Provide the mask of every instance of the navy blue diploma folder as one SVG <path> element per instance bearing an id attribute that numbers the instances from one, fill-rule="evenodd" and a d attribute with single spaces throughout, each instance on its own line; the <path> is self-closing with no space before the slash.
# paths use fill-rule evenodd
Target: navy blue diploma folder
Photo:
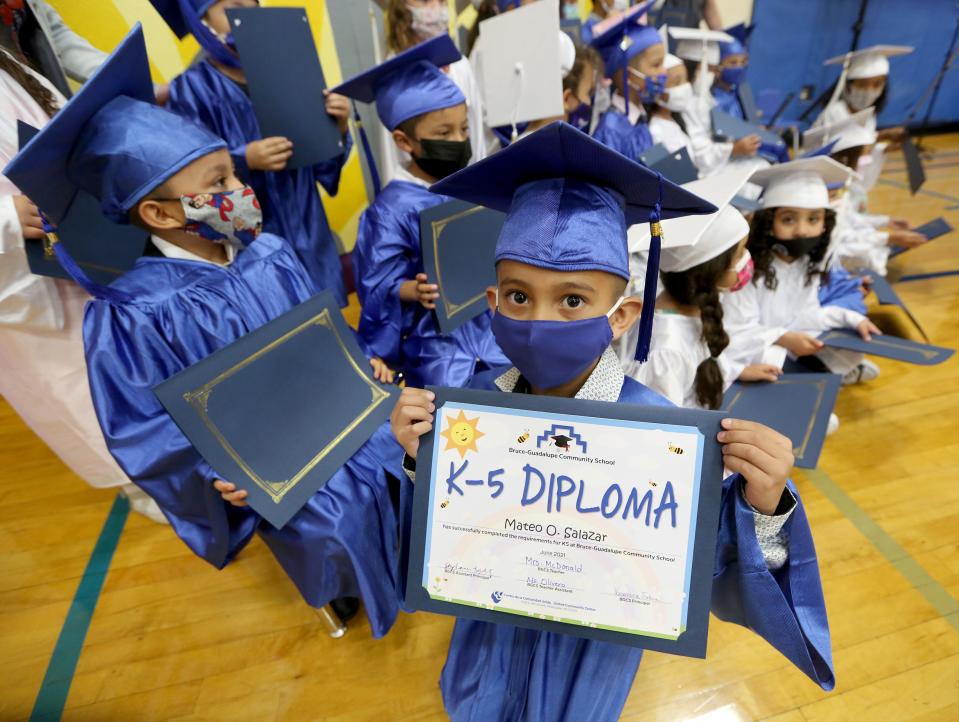
<path id="1" fill-rule="evenodd" d="M 693 163 L 686 148 L 682 148 L 671 154 L 662 144 L 656 144 L 643 153 L 640 157 L 640 161 L 650 169 L 661 173 L 667 179 L 678 184 L 682 184 L 697 180 L 699 176 L 697 168 Z"/>
<path id="2" fill-rule="evenodd" d="M 723 475 L 720 445 L 716 439 L 724 413 L 719 412 L 665 407 L 656 407 L 476 390 L 430 387 L 435 394 L 437 424 L 435 430 L 422 437 L 417 458 L 417 481 L 415 485 L 411 519 L 403 521 L 411 531 L 402 552 L 401 573 L 406 583 L 405 602 L 413 609 L 575 636 L 693 657 L 705 657 Z M 664 430 L 686 427 L 702 435 L 699 491 L 690 523 L 691 535 L 687 562 L 689 584 L 684 630 L 675 638 L 638 634 L 595 625 L 561 621 L 559 616 L 548 618 L 544 615 L 513 613 L 498 606 L 497 592 L 493 592 L 492 603 L 480 605 L 437 598 L 423 585 L 430 535 L 429 524 L 448 526 L 433 514 L 439 504 L 432 503 L 431 498 L 443 499 L 442 479 L 447 475 L 444 468 L 433 470 L 434 445 L 448 443 L 440 421 L 447 403 L 490 407 L 488 411 L 542 416 L 543 424 L 563 424 L 571 436 L 552 436 L 557 445 L 573 441 L 573 452 L 587 444 L 570 425 L 583 421 L 600 423 L 618 420 L 638 422 Z M 588 585 L 566 598 L 570 607 L 589 604 L 592 587 Z M 539 545 L 548 550 L 545 540 L 525 537 L 531 553 Z M 468 486 L 482 495 L 482 487 Z M 534 447 L 538 442 L 534 436 L 528 443 Z M 465 485 L 480 483 L 465 479 Z M 520 438 L 515 442 L 522 445 L 527 440 Z M 657 590 L 649 588 L 648 593 L 655 595 Z M 473 436 L 474 444 L 482 434 Z"/>
<path id="3" fill-rule="evenodd" d="M 820 335 L 819 339 L 829 346 L 892 359 L 919 365 L 936 365 L 950 358 L 955 352 L 951 349 L 930 345 L 886 334 L 874 335 L 871 341 L 864 341 L 856 331 L 848 329 L 832 329 Z"/>
<path id="4" fill-rule="evenodd" d="M 758 135 L 764 144 L 776 147 L 785 147 L 785 143 L 780 136 L 757 125 L 730 115 L 714 107 L 711 112 L 711 116 L 714 135 L 720 140 L 730 142 L 752 135 Z"/>
<path id="5" fill-rule="evenodd" d="M 57 237 L 80 267 L 95 282 L 102 285 L 109 285 L 119 276 L 131 269 L 144 250 L 147 239 L 146 232 L 132 225 L 122 225 L 111 222 L 101 212 L 99 203 L 94 197 L 82 190 L 78 190 L 56 228 Z M 71 276 L 63 269 L 47 241 L 30 240 L 25 243 L 25 251 L 31 272 L 36 275 L 72 280 Z M 19 146 L 23 147 L 39 130 L 19 120 L 17 125 Z"/>
<path id="6" fill-rule="evenodd" d="M 327 87 L 305 9 L 288 7 L 226 9 L 262 137 L 284 136 L 293 142 L 293 154 L 288 163 L 287 168 L 307 167 L 328 160 L 342 153 L 345 145 L 336 122 L 326 111 L 323 92 Z"/>
<path id="7" fill-rule="evenodd" d="M 815 468 L 822 450 L 830 416 L 835 404 L 841 381 L 839 375 L 827 373 L 787 373 L 775 382 L 744 383 L 736 382 L 726 391 L 722 409 L 732 417 L 759 422 L 776 430 L 792 440 L 796 467 Z"/>
<path id="8" fill-rule="evenodd" d="M 927 240 L 932 240 L 953 231 L 953 228 L 944 218 L 940 217 L 914 229 L 914 231 L 926 237 Z M 911 249 L 900 247 L 891 249 L 889 256 L 894 257 Z"/>
<path id="9" fill-rule="evenodd" d="M 452 200 L 420 212 L 421 247 L 425 271 L 430 283 L 439 285 L 440 298 L 436 302 L 435 314 L 441 331 L 448 334 L 487 309 L 486 288 L 496 283 L 494 257 L 496 243 L 505 218 L 503 213 L 458 200 Z"/>
<path id="10" fill-rule="evenodd" d="M 155 394 L 185 435 L 220 477 L 249 492 L 247 500 L 255 511 L 280 529 L 388 418 L 399 389 L 382 385 L 371 377 L 371 369 L 330 292 L 325 291 L 156 386 Z"/>
<path id="11" fill-rule="evenodd" d="M 926 341 L 929 341 L 928 337 L 919 322 L 902 300 L 885 277 L 870 273 L 867 269 L 860 269 L 856 274 L 860 276 L 869 276 L 871 279 L 871 289 L 880 305 L 894 305 L 900 307 L 905 314 L 911 321 Z"/>

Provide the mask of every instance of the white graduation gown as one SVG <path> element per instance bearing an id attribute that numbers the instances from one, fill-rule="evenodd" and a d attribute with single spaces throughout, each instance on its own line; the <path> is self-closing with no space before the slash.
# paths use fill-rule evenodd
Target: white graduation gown
<path id="1" fill-rule="evenodd" d="M 786 349 L 776 344 L 776 340 L 788 331 L 807 333 L 814 337 L 831 328 L 855 328 L 865 317 L 857 312 L 836 306 L 820 306 L 818 278 L 806 284 L 806 263 L 802 260 L 788 263 L 776 257 L 772 263 L 779 284 L 775 290 L 767 289 L 762 280 L 757 279 L 735 293 L 720 294 L 724 313 L 724 327 L 730 338 L 730 345 L 725 352 L 729 358 L 743 364 L 768 363 L 781 367 L 786 357 Z M 844 374 L 856 367 L 862 360 L 862 354 L 824 347 L 817 356 L 832 373 Z"/>
<path id="2" fill-rule="evenodd" d="M 111 487 L 129 483 L 107 449 L 93 409 L 88 383 L 81 330 L 84 305 L 90 297 L 75 283 L 31 275 L 27 264 L 21 227 L 12 200 L 19 192 L 10 180 L 0 174 L 0 392 L 34 432 L 80 477 L 94 487 Z M 0 167 L 6 165 L 18 149 L 16 121 L 20 119 L 37 127 L 45 124 L 48 119 L 36 102 L 7 74 L 0 70 Z M 65 101 L 45 79 L 34 73 L 61 104 Z"/>
<path id="3" fill-rule="evenodd" d="M 836 224 L 832 236 L 836 256 L 845 267 L 853 271 L 864 268 L 885 277 L 890 250 L 888 243 L 889 234 L 878 229 L 889 223 L 889 216 L 862 213 L 856 207 L 856 195 L 846 192 L 835 206 L 836 216 Z"/>

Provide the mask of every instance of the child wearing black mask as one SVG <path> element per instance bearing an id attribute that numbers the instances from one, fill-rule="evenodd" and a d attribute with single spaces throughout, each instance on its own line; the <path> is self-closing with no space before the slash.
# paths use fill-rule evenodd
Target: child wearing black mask
<path id="1" fill-rule="evenodd" d="M 852 172 L 829 157 L 815 157 L 793 161 L 759 171 L 749 180 L 764 187 L 760 210 L 753 216 L 747 247 L 755 262 L 755 274 L 751 283 L 739 293 L 726 295 L 723 300 L 727 331 L 732 339 L 731 347 L 761 348 L 758 357 L 746 359 L 746 363 L 770 363 L 782 367 L 788 355 L 802 366 L 844 375 L 844 383 L 873 380 L 880 370 L 860 354 L 825 347 L 817 338 L 820 333 L 833 328 L 854 328 L 866 341 L 879 332 L 878 328 L 861 313 L 838 306 L 820 304 L 819 289 L 828 279 L 828 264 L 833 251 L 830 241 L 835 222 L 835 212 L 830 209 L 827 183 L 845 182 Z"/>
<path id="2" fill-rule="evenodd" d="M 375 100 L 378 114 L 398 148 L 410 154 L 410 163 L 391 180 L 361 217 L 353 258 L 357 290 L 362 307 L 358 333 L 363 341 L 406 374 L 411 384 L 461 385 L 475 372 L 477 364 L 498 365 L 506 362 L 489 330 L 490 314 L 482 314 L 449 335 L 441 334 L 433 312 L 439 294 L 437 285 L 428 284 L 421 253 L 419 215 L 422 210 L 444 203 L 449 198 L 428 192 L 431 184 L 467 166 L 471 155 L 470 132 L 465 99 L 460 89 L 441 69 L 461 57 L 448 35 L 441 35 L 345 82 L 334 91 L 367 103 Z"/>

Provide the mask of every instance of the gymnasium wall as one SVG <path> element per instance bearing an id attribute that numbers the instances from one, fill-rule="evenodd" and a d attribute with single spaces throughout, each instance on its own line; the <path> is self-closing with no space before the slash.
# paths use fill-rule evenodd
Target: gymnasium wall
<path id="1" fill-rule="evenodd" d="M 795 120 L 827 89 L 839 78 L 840 66 L 822 66 L 823 60 L 853 50 L 854 29 L 861 7 L 865 6 L 863 25 L 857 48 L 877 44 L 913 45 L 917 50 L 909 55 L 892 59 L 888 101 L 878 120 L 881 127 L 905 124 L 911 110 L 933 81 L 956 42 L 959 23 L 959 0 L 924 0 L 907 4 L 897 0 L 755 0 L 751 18 L 757 27 L 751 41 L 751 59 L 748 76 L 755 94 L 775 90 L 784 94 L 806 87 L 810 91 L 806 99 L 793 101 L 783 116 L 784 120 Z M 938 126 L 959 122 L 959 61 L 945 75 L 934 103 L 926 99 L 909 125 L 915 129 Z M 816 111 L 807 120 L 815 119 Z"/>

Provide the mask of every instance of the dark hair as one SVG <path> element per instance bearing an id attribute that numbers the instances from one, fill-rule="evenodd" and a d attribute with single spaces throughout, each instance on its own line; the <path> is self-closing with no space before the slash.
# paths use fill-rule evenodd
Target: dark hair
<path id="1" fill-rule="evenodd" d="M 747 247 L 754 261 L 754 276 L 752 281 L 755 285 L 761 278 L 766 289 L 775 290 L 778 285 L 775 269 L 771 266 L 774 256 L 772 248 L 778 242 L 773 235 L 773 222 L 776 208 L 765 208 L 756 211 L 751 221 Z M 836 212 L 829 208 L 825 209 L 824 230 L 820 238 L 820 243 L 807 255 L 807 266 L 806 285 L 810 284 L 817 275 L 823 284 L 828 282 L 828 270 L 822 266 L 836 221 Z"/>
<path id="2" fill-rule="evenodd" d="M 413 15 L 404 0 L 388 0 L 385 13 L 386 43 L 388 50 L 394 53 L 399 53 L 415 45 L 417 40 L 412 29 Z"/>
<path id="3" fill-rule="evenodd" d="M 679 304 L 693 306 L 699 308 L 702 325 L 701 337 L 709 349 L 710 357 L 701 362 L 696 370 L 694 386 L 698 403 L 707 409 L 718 409 L 722 405 L 724 382 L 717 358 L 729 344 L 729 338 L 723 326 L 723 312 L 717 285 L 720 278 L 729 268 L 738 246 L 734 245 L 720 255 L 690 269 L 679 272 L 661 273 L 662 284 L 668 294 Z"/>
<path id="4" fill-rule="evenodd" d="M 467 48 L 466 55 L 470 54 L 479 36 L 479 26 L 482 21 L 499 14 L 499 8 L 496 0 L 482 0 L 477 7 L 476 19 L 467 36 Z"/>
<path id="5" fill-rule="evenodd" d="M 576 45 L 575 52 L 575 59 L 572 68 L 563 80 L 563 90 L 570 90 L 575 96 L 585 74 L 591 70 L 602 73 L 604 66 L 601 56 L 593 47 L 586 45 Z"/>
<path id="6" fill-rule="evenodd" d="M 844 150 L 833 153 L 830 157 L 855 171 L 857 169 L 859 160 L 863 153 L 865 146 L 855 146 Z"/>
<path id="7" fill-rule="evenodd" d="M 0 49 L 0 68 L 13 78 L 41 108 L 47 116 L 52 117 L 58 110 L 57 103 L 53 93 L 30 72 L 23 67 L 31 64 L 23 57 L 19 63 L 7 50 Z"/>

